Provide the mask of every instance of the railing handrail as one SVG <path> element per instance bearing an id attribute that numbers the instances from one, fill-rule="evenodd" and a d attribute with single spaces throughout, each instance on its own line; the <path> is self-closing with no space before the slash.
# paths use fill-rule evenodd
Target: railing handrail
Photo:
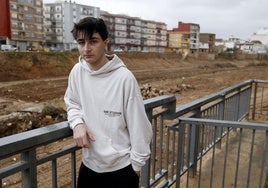
<path id="1" fill-rule="evenodd" d="M 255 81 L 251 79 L 227 88 L 222 90 L 218 92 L 216 92 L 201 98 L 180 106 L 176 108 L 175 117 L 179 117 L 195 109 L 216 100 L 217 99 L 221 98 L 237 90 L 245 87 L 246 86 L 251 86 L 251 84 Z"/>
<path id="2" fill-rule="evenodd" d="M 5 157 L 19 153 L 28 149 L 52 142 L 56 140 L 58 140 L 62 138 L 65 138 L 72 135 L 72 132 L 68 125 L 67 121 L 63 121 L 65 122 L 62 122 L 47 126 L 28 131 L 0 138 L 0 149 L 1 147 L 0 154 L 0 159 Z"/>
<path id="3" fill-rule="evenodd" d="M 195 118 L 185 118 L 183 117 L 178 119 L 183 122 L 185 122 L 184 121 L 190 124 L 196 124 L 194 125 L 200 124 L 205 125 L 209 125 L 213 124 L 213 126 L 217 127 L 221 127 L 230 128 L 228 127 L 237 128 L 243 128 L 261 130 L 268 130 L 268 124 L 263 123 L 245 122 L 234 121 L 222 120 L 205 119 Z"/>

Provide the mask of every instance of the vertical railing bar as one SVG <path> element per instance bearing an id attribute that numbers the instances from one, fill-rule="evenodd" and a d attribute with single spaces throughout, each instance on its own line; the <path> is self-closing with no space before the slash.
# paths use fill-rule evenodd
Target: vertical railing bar
<path id="1" fill-rule="evenodd" d="M 234 108 L 234 114 L 233 112 L 234 115 L 232 121 L 236 121 L 238 118 L 238 109 L 237 109 L 239 101 L 238 100 L 238 96 L 236 95 L 234 96 L 233 97 L 235 103 L 232 104 L 233 110 Z"/>
<path id="2" fill-rule="evenodd" d="M 223 100 L 224 101 L 223 99 L 218 105 L 217 112 L 218 113 L 217 118 L 218 120 L 222 120 L 224 116 L 223 117 L 224 110 L 223 106 L 224 104 Z M 217 127 L 217 137 L 221 139 L 220 140 L 217 144 L 217 148 L 221 148 L 222 142 L 222 137 L 224 129 L 223 127 Z"/>
<path id="3" fill-rule="evenodd" d="M 204 146 L 203 144 L 205 150 L 207 147 L 207 129 L 208 128 L 204 127 Z"/>
<path id="4" fill-rule="evenodd" d="M 209 134 L 209 147 L 212 146 L 213 135 L 212 137 L 213 134 L 212 131 L 212 127 L 210 126 L 208 126 Z"/>
<path id="5" fill-rule="evenodd" d="M 191 123 L 189 126 L 189 132 L 187 140 L 188 138 L 187 157 L 186 161 L 187 171 L 186 187 L 188 187 L 189 183 L 190 165 L 191 165 L 190 157 L 191 147 L 195 147 L 190 144 L 195 142 L 191 142 L 192 136 L 192 132 L 193 126 Z"/>
<path id="6" fill-rule="evenodd" d="M 231 120 L 231 116 L 230 113 L 231 115 L 230 108 L 231 99 L 229 98 L 225 100 L 227 101 L 226 104 L 226 110 L 227 108 L 226 114 L 227 118 L 224 120 Z"/>
<path id="7" fill-rule="evenodd" d="M 180 124 L 179 127 L 179 140 L 177 148 L 178 153 L 177 156 L 178 156 L 177 160 L 177 164 L 176 179 L 176 188 L 180 188 L 180 183 L 182 167 L 183 156 L 184 151 L 183 146 L 184 146 L 183 142 L 185 133 L 185 126 L 184 124 Z M 180 153 L 181 151 L 181 155 Z"/>
<path id="8" fill-rule="evenodd" d="M 187 124 L 183 124 L 182 126 L 184 127 L 183 130 L 183 134 L 181 142 L 182 148 L 181 157 L 182 161 L 181 159 L 181 165 L 180 170 L 182 170 L 182 167 L 185 166 L 185 162 L 184 158 L 185 160 L 185 154 L 186 156 L 185 148 L 187 147 L 186 145 L 186 141 L 185 143 L 186 136 L 185 136 L 186 134 L 188 138 L 189 134 L 188 136 L 189 132 L 187 132 L 187 126 L 188 128 Z M 179 135 L 181 134 L 179 131 Z M 180 141 L 180 138 L 179 139 Z"/>
<path id="9" fill-rule="evenodd" d="M 156 139 L 157 129 L 157 117 L 154 117 L 153 120 L 153 130 L 154 134 L 153 135 L 153 147 L 151 155 L 152 159 L 151 157 L 152 160 L 151 163 L 152 175 L 152 179 L 156 180 L 155 179 L 155 174 L 156 166 L 155 162 L 156 164 L 156 158 L 155 160 L 156 154 L 156 147 L 157 143 Z"/>
<path id="10" fill-rule="evenodd" d="M 165 167 L 167 170 L 167 172 L 165 176 L 165 179 L 168 180 L 169 174 L 170 174 L 168 168 L 169 170 L 168 166 L 169 168 L 168 163 L 169 165 L 169 146 L 170 132 L 169 127 L 167 127 L 166 131 L 167 129 L 166 138 L 166 149 L 165 147 L 166 153 Z"/>
<path id="11" fill-rule="evenodd" d="M 201 147 L 200 152 L 200 156 L 199 171 L 199 175 L 198 184 L 198 188 L 200 188 L 201 183 L 202 169 L 202 161 L 203 157 L 204 145 L 203 147 L 204 143 L 204 126 L 202 123 L 201 128 L 202 126 L 201 133 L 201 140 L 202 146 L 200 143 L 200 149 Z"/>
<path id="12" fill-rule="evenodd" d="M 237 114 L 236 122 L 237 121 L 240 119 L 241 115 L 241 99 L 243 96 L 243 90 L 242 92 L 240 87 L 238 98 Z"/>
<path id="13" fill-rule="evenodd" d="M 53 159 L 52 162 L 52 186 L 53 188 L 57 188 L 57 159 Z"/>
<path id="14" fill-rule="evenodd" d="M 252 120 L 255 120 L 256 107 L 257 105 L 256 106 L 257 100 L 257 94 L 258 84 L 259 83 L 255 82 L 254 81 L 255 85 L 254 89 L 253 102 L 252 116 Z"/>
<path id="15" fill-rule="evenodd" d="M 76 151 L 75 151 L 71 153 L 71 172 L 72 186 L 71 184 L 72 188 L 75 188 L 76 186 Z"/>
<path id="16" fill-rule="evenodd" d="M 261 109 L 263 109 L 263 105 L 264 93 L 264 87 L 262 87 L 261 98 L 261 103 L 260 110 L 261 116 L 263 114 L 263 110 Z"/>
<path id="17" fill-rule="evenodd" d="M 226 142 L 225 151 L 224 162 L 223 173 L 222 184 L 222 188 L 224 188 L 225 182 L 226 168 L 227 164 L 227 160 L 229 145 L 229 136 L 230 132 L 228 131 L 227 130 Z M 229 129 L 229 128 L 230 127 L 226 128 Z"/>
<path id="18" fill-rule="evenodd" d="M 33 188 L 37 188 L 37 171 L 36 154 L 36 148 L 32 148 L 31 150 L 21 153 L 21 160 L 25 161 L 29 164 L 29 168 L 26 169 L 22 171 L 22 187 Z"/>
<path id="19" fill-rule="evenodd" d="M 172 157 L 171 162 L 172 160 L 171 166 L 172 176 L 172 178 L 174 174 L 174 170 L 175 158 L 175 142 L 176 144 L 175 140 L 176 136 L 176 133 L 173 129 L 172 132 L 173 133 L 172 136 L 172 141 L 173 139 L 172 146 Z"/>
<path id="20" fill-rule="evenodd" d="M 251 169 L 252 163 L 253 152 L 254 148 L 255 136 L 256 131 L 254 128 L 252 131 L 252 135 L 251 146 L 250 151 L 249 166 L 248 171 L 247 184 L 247 188 L 249 188 L 250 180 Z"/>
<path id="21" fill-rule="evenodd" d="M 217 106 L 216 104 L 213 108 L 213 119 L 216 119 L 217 115 Z"/>
<path id="22" fill-rule="evenodd" d="M 236 95 L 234 96 L 232 96 L 234 102 L 232 104 L 232 108 L 234 111 L 233 112 L 233 116 L 232 121 L 235 121 L 236 120 L 238 115 L 237 116 L 237 111 L 236 107 L 238 106 L 238 100 Z"/>
<path id="23" fill-rule="evenodd" d="M 224 105 L 224 110 L 225 108 L 224 112 L 224 116 L 223 120 L 229 120 L 229 108 L 228 110 L 229 99 L 225 99 L 224 102 L 225 100 Z"/>
<path id="24" fill-rule="evenodd" d="M 211 127 L 207 126 L 206 127 L 207 132 L 206 130 L 207 144 L 208 149 L 210 146 L 210 128 Z"/>
<path id="25" fill-rule="evenodd" d="M 163 124 L 164 120 L 163 119 L 163 115 L 161 115 L 160 118 L 160 132 L 159 130 L 160 135 L 160 139 L 159 144 L 160 142 L 159 155 L 159 172 L 161 175 L 162 165 L 162 161 L 163 147 Z"/>
<path id="26" fill-rule="evenodd" d="M 236 170 L 235 174 L 234 187 L 236 188 L 237 186 L 238 173 L 240 158 L 240 154 L 241 146 L 242 134 L 243 130 L 244 129 L 240 128 L 239 141 L 237 156 Z"/>
<path id="27" fill-rule="evenodd" d="M 216 133 L 215 129 L 216 131 L 216 126 L 214 126 L 214 141 L 212 153 L 212 161 L 211 168 L 210 183 L 210 188 L 212 188 L 213 181 L 214 171 L 214 166 L 215 154 L 215 150 L 216 144 L 215 146 L 216 138 Z M 211 127 L 213 127 L 212 125 Z"/>
<path id="28" fill-rule="evenodd" d="M 205 132 L 206 144 L 206 148 L 209 148 L 209 127 L 207 126 L 205 126 Z"/>

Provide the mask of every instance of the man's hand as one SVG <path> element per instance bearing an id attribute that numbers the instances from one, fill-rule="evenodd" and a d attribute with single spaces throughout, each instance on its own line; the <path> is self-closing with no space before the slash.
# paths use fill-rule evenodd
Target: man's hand
<path id="1" fill-rule="evenodd" d="M 73 138 L 77 146 L 82 147 L 87 147 L 88 149 L 89 145 L 89 141 L 95 141 L 94 137 L 92 136 L 88 130 L 86 125 L 84 124 L 78 124 L 78 126 L 77 124 L 73 130 Z"/>

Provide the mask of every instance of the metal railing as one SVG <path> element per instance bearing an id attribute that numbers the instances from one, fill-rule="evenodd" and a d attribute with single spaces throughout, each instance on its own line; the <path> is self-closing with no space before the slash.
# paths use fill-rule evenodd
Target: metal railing
<path id="1" fill-rule="evenodd" d="M 268 169 L 267 163 L 268 153 L 268 125 L 266 124 L 217 120 L 194 118 L 180 118 L 180 122 L 175 126 L 169 127 L 168 136 L 172 137 L 172 141 L 178 145 L 171 151 L 179 153 L 173 160 L 176 160 L 175 166 L 176 170 L 174 174 L 172 174 L 169 184 L 174 183 L 177 188 L 182 187 L 203 187 L 210 188 L 219 187 L 263 188 L 266 180 L 266 172 Z M 224 138 L 218 135 L 217 129 L 225 129 L 226 134 Z M 224 147 L 218 147 L 217 142 L 223 142 L 224 139 Z M 234 129 L 238 130 L 236 132 L 230 131 Z"/>
<path id="2" fill-rule="evenodd" d="M 158 128 L 155 136 L 159 140 L 153 140 L 152 148 L 158 148 L 158 156 L 153 153 L 150 162 L 151 177 L 149 182 L 141 184 L 144 187 L 223 187 L 261 187 L 265 182 L 265 170 L 268 170 L 266 159 L 268 157 L 267 150 L 267 138 L 268 124 L 262 124 L 258 123 L 252 124 L 240 121 L 245 120 L 249 120 L 250 116 L 254 117 L 257 112 L 264 112 L 268 105 L 267 95 L 268 91 L 264 91 L 268 83 L 267 81 L 253 80 L 249 80 L 221 91 L 187 104 L 176 109 L 174 114 L 168 113 L 172 120 L 163 122 L 164 117 L 160 116 L 158 122 L 153 119 L 155 129 Z M 261 174 L 260 178 L 253 177 L 254 182 L 249 181 L 251 175 L 257 173 L 251 170 L 252 160 L 249 160 L 247 164 L 240 165 L 244 168 L 249 167 L 247 181 L 244 179 L 247 184 L 238 183 L 239 174 L 243 174 L 244 170 L 239 169 L 238 166 L 235 170 L 236 173 L 234 182 L 231 182 L 232 177 L 226 175 L 226 171 L 223 172 L 218 170 L 215 177 L 215 164 L 220 164 L 224 161 L 230 161 L 227 150 L 220 150 L 222 145 L 231 148 L 234 143 L 230 144 L 229 141 L 230 133 L 238 132 L 242 134 L 243 130 L 253 130 L 252 140 L 239 140 L 239 151 L 236 155 L 230 157 L 238 159 L 230 164 L 234 166 L 239 164 L 241 147 L 241 142 L 264 143 L 257 146 L 259 150 L 263 151 L 262 157 L 257 159 L 262 162 L 262 168 L 257 170 Z M 213 165 L 209 166 L 210 172 L 210 178 L 206 175 L 204 181 L 201 177 L 202 171 L 207 168 L 202 166 L 202 158 L 211 159 Z M 243 156 L 253 156 L 253 149 L 247 151 L 243 146 Z M 219 153 L 219 149 L 222 155 L 226 155 L 225 157 L 221 157 L 219 162 L 214 160 L 215 156 Z M 264 135 L 256 141 L 255 136 L 255 132 L 260 132 Z M 227 169 L 227 163 L 226 163 L 220 169 Z M 161 130 L 162 127 L 167 127 L 167 131 Z M 223 176 L 221 180 L 219 177 L 219 173 Z M 232 139 L 239 137 L 236 134 Z M 165 133 L 167 136 L 161 139 Z M 217 154 L 214 152 L 217 147 Z M 228 170 L 232 169 L 228 165 Z M 217 184 L 213 184 L 213 179 Z M 254 181 L 258 178 L 259 182 Z M 253 148 L 254 144 L 249 147 Z M 232 174 L 228 172 L 228 175 Z"/>
<path id="3" fill-rule="evenodd" d="M 176 98 L 172 96 L 161 96 L 143 101 L 147 114 L 152 123 L 154 133 L 151 148 L 151 157 L 142 169 L 141 178 L 141 187 L 216 187 L 223 187 L 231 185 L 235 187 L 260 187 L 264 185 L 267 166 L 267 138 L 268 124 L 250 123 L 242 121 L 250 117 L 255 120 L 259 117 L 260 111 L 263 116 L 267 111 L 268 102 L 266 93 L 267 81 L 249 80 L 239 84 L 176 108 Z M 0 187 L 64 187 L 68 186 L 75 187 L 78 167 L 77 162 L 81 160 L 81 150 L 73 145 L 71 136 L 72 132 L 69 128 L 67 122 L 57 124 L 6 137 L 0 139 L 0 160 L 1 164 L 0 175 Z M 40 179 L 47 178 L 46 185 L 41 184 Z M 63 172 L 59 169 L 64 166 L 69 167 Z M 51 146 L 59 148 L 51 151 Z M 242 176 L 246 170 L 248 176 Z M 255 157 L 259 163 L 255 164 Z M 240 181 L 241 175 L 244 182 Z M 244 160 L 242 165 L 241 160 Z"/>

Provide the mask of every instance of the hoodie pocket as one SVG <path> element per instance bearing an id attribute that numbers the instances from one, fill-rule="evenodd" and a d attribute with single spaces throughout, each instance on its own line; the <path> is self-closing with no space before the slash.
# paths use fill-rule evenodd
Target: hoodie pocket
<path id="1" fill-rule="evenodd" d="M 94 163 L 101 168 L 104 168 L 112 166 L 117 162 L 120 156 L 119 152 L 113 148 L 112 144 L 112 140 L 109 138 L 103 137 L 99 137 L 93 142 L 91 142 L 91 146 L 90 146 L 92 150 L 90 153 L 91 153 L 91 161 L 92 159 Z"/>

